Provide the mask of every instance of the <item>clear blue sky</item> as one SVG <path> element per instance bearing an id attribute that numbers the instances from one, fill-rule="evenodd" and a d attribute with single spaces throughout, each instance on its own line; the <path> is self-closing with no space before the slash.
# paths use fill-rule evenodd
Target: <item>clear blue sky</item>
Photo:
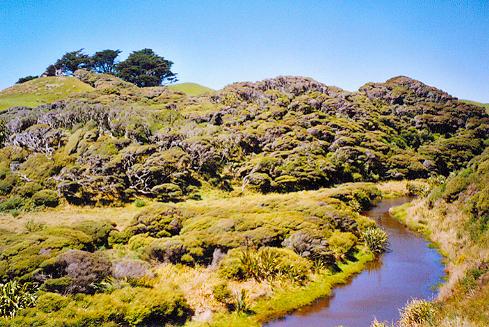
<path id="1" fill-rule="evenodd" d="M 121 49 L 123 58 L 134 50 L 149 47 L 174 62 L 174 71 L 178 73 L 180 81 L 191 81 L 218 88 L 235 81 L 258 80 L 279 75 L 300 75 L 312 77 L 322 82 L 352 90 L 369 81 L 382 81 L 397 75 L 407 75 L 443 89 L 460 98 L 489 102 L 489 1 L 305 1 L 169 1 L 94 1 L 0 0 L 0 89 L 9 86 L 22 76 L 41 73 L 48 64 L 52 63 L 66 51 L 84 48 L 89 52 L 109 48 Z"/>

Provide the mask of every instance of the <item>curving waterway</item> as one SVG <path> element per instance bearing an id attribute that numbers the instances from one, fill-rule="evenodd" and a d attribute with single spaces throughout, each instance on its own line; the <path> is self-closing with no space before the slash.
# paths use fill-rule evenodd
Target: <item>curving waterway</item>
<path id="1" fill-rule="evenodd" d="M 390 216 L 389 209 L 413 199 L 405 197 L 401 198 L 383 200 L 376 206 L 363 214 L 375 220 L 389 234 L 390 250 L 377 260 L 369 263 L 361 273 L 352 277 L 348 283 L 334 288 L 331 296 L 319 300 L 308 306 L 304 307 L 281 319 L 270 322 L 265 326 L 274 327 L 295 327 L 316 326 L 327 327 L 332 326 L 359 327 L 369 326 L 372 320 L 395 322 L 399 319 L 399 309 L 409 300 L 414 297 L 418 298 L 431 299 L 437 295 L 436 286 L 442 279 L 444 269 L 441 256 L 437 251 L 429 247 L 429 243 L 419 235 L 414 233 Z"/>

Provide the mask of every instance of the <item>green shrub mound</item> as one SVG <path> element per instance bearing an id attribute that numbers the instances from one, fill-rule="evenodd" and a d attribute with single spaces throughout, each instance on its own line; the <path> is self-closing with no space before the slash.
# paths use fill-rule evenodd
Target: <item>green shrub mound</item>
<path id="1" fill-rule="evenodd" d="M 98 294 L 90 296 L 67 297 L 51 293 L 43 293 L 38 300 L 38 307 L 24 310 L 13 319 L 0 321 L 0 325 L 7 323 L 11 326 L 94 326 L 148 326 L 181 325 L 192 315 L 192 311 L 181 294 L 173 289 L 163 289 L 159 290 L 135 287 L 137 288 L 125 288 L 115 291 L 110 294 Z"/>

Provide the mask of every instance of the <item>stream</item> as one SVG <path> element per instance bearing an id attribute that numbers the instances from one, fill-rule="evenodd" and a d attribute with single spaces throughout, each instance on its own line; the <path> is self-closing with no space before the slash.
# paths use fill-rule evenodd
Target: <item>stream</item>
<path id="1" fill-rule="evenodd" d="M 412 200 L 412 198 L 402 197 L 383 200 L 376 206 L 363 214 L 375 220 L 389 235 L 390 249 L 378 259 L 367 264 L 366 268 L 360 273 L 352 277 L 347 284 L 336 286 L 331 295 L 302 308 L 283 318 L 270 322 L 265 326 L 272 327 L 318 326 L 325 327 L 333 326 L 358 327 L 370 326 L 371 321 L 375 318 L 380 321 L 396 322 L 399 318 L 399 310 L 412 298 L 433 299 L 437 293 L 436 286 L 442 280 L 444 268 L 441 255 L 434 249 L 430 247 L 428 242 L 420 235 L 410 231 L 400 223 L 390 216 L 389 209 Z"/>

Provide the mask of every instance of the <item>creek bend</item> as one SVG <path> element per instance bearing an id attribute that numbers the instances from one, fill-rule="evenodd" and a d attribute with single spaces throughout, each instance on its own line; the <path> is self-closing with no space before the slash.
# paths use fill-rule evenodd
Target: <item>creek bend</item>
<path id="1" fill-rule="evenodd" d="M 362 272 L 351 277 L 347 283 L 335 287 L 330 296 L 322 298 L 307 306 L 301 308 L 285 317 L 265 324 L 269 327 L 294 327 L 315 326 L 328 327 L 332 326 L 357 327 L 369 326 L 372 320 L 394 322 L 399 319 L 399 309 L 411 298 L 433 299 L 436 295 L 436 285 L 442 280 L 444 268 L 441 255 L 434 249 L 429 247 L 429 243 L 420 235 L 412 232 L 392 217 L 389 213 L 389 209 L 412 200 L 412 198 L 402 197 L 393 199 L 385 199 L 363 214 L 375 220 L 389 235 L 390 250 L 378 259 L 368 263 Z"/>

